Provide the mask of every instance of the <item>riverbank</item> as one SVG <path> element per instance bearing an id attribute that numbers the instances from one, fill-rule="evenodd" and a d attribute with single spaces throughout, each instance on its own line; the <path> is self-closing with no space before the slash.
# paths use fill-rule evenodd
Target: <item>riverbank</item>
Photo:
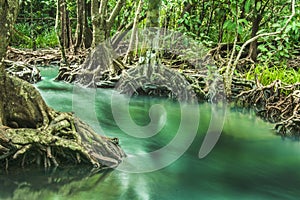
<path id="1" fill-rule="evenodd" d="M 297 113 L 300 106 L 300 84 L 286 84 L 278 80 L 268 85 L 262 85 L 258 80 L 254 81 L 233 77 L 232 94 L 229 100 L 227 97 L 225 101 L 234 102 L 238 106 L 254 109 L 259 117 L 274 124 L 274 129 L 275 133 L 282 136 L 295 138 L 299 137 L 300 129 L 300 114 Z M 156 84 L 149 85 L 140 82 L 126 94 L 132 95 L 134 89 L 134 95 L 158 96 L 176 99 L 181 96 L 174 95 L 174 86 L 178 84 L 178 79 L 171 81 L 174 76 L 184 77 L 186 83 L 182 85 L 187 88 L 190 87 L 195 95 L 197 100 L 201 102 L 224 100 L 225 95 L 223 81 L 217 68 L 208 68 L 209 63 L 204 62 L 205 58 L 190 62 L 175 55 L 167 54 L 163 54 L 161 60 L 161 64 L 175 72 L 171 77 L 160 76 L 166 78 L 162 85 Z M 60 65 L 61 56 L 58 49 L 43 49 L 35 51 L 21 50 L 9 48 L 7 59 L 24 62 L 36 65 Z M 62 64 L 57 80 L 72 82 L 76 81 L 77 76 L 81 75 L 81 68 L 88 53 L 87 50 L 76 55 L 70 53 L 66 55 L 70 64 L 70 68 Z M 125 81 L 121 73 L 111 76 L 110 71 L 105 71 L 95 84 L 98 88 L 112 88 L 117 89 L 121 85 L 119 81 Z M 136 80 L 128 75 L 134 71 L 138 71 L 134 69 L 138 62 L 138 57 L 130 65 L 126 65 L 125 73 L 127 74 L 127 79 L 136 82 Z M 176 91 L 181 90 L 176 87 Z"/>

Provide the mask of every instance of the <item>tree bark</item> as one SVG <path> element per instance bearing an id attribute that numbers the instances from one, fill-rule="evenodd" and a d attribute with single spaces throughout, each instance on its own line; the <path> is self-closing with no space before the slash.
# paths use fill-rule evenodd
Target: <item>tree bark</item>
<path id="1" fill-rule="evenodd" d="M 106 22 L 105 18 L 106 16 L 106 10 L 108 1 L 106 0 L 102 0 L 99 7 L 99 1 L 97 0 L 92 0 L 91 3 L 92 3 L 91 7 L 92 13 L 92 17 L 93 33 L 93 37 L 92 48 L 94 48 L 98 45 L 105 41 L 105 37 L 106 33 L 105 31 L 106 27 L 105 21 Z"/>
<path id="2" fill-rule="evenodd" d="M 65 19 L 64 15 L 65 15 L 63 11 L 64 11 L 65 0 L 57 0 L 56 17 L 55 25 L 55 29 L 58 41 L 59 41 L 59 44 L 62 57 L 62 60 L 64 64 L 68 65 L 68 62 L 66 56 L 66 40 L 67 36 L 65 28 Z"/>
<path id="3" fill-rule="evenodd" d="M 111 139 L 97 134 L 86 124 L 80 120 L 71 113 L 66 113 L 58 112 L 47 106 L 40 94 L 34 86 L 18 78 L 7 75 L 5 71 L 2 63 L 9 40 L 10 32 L 16 18 L 18 9 L 18 0 L 0 0 L 0 93 L 0 167 L 7 170 L 9 165 L 16 165 L 20 167 L 30 166 L 35 164 L 39 166 L 43 165 L 46 168 L 53 166 L 64 165 L 72 165 L 80 163 L 88 164 L 92 165 L 96 168 L 109 167 L 116 167 L 125 155 L 118 145 L 118 139 Z"/>
<path id="4" fill-rule="evenodd" d="M 0 0 L 0 27 L 4 27 L 0 29 L 0 126 L 7 124 L 6 120 L 4 116 L 4 104 L 5 100 L 2 94 L 6 93 L 5 92 L 4 88 L 6 77 L 5 71 L 4 69 L 3 60 L 6 54 L 8 44 L 12 28 L 13 25 L 16 19 L 19 7 L 18 1 L 10 0 Z"/>
<path id="5" fill-rule="evenodd" d="M 137 29 L 138 21 L 140 14 L 142 8 L 143 2 L 144 1 L 140 0 L 139 1 L 137 4 L 137 6 L 134 21 L 133 28 L 132 30 L 130 42 L 128 47 L 127 52 L 123 60 L 123 62 L 127 62 L 130 63 L 133 58 L 133 48 L 136 42 L 137 36 Z"/>
<path id="6" fill-rule="evenodd" d="M 83 35 L 84 21 L 84 1 L 86 0 L 77 0 L 77 23 L 75 37 L 75 41 L 74 50 L 76 53 L 81 46 L 82 44 Z"/>
<path id="7" fill-rule="evenodd" d="M 269 3 L 269 0 L 266 0 L 265 4 L 263 6 L 263 2 L 261 0 L 261 5 L 259 9 L 257 9 L 257 3 L 260 1 L 256 0 L 255 2 L 254 15 L 252 21 L 252 28 L 251 37 L 254 38 L 259 30 L 260 24 L 263 18 L 264 13 L 266 8 Z M 253 61 L 257 61 L 257 47 L 258 45 L 257 40 L 254 40 L 254 41 L 250 43 L 250 49 L 249 54 L 250 52 L 250 57 Z"/>
<path id="8" fill-rule="evenodd" d="M 58 80 L 62 79 L 71 82 L 75 81 L 75 82 L 85 86 L 91 87 L 95 87 L 99 81 L 105 80 L 116 75 L 118 76 L 125 67 L 121 61 L 114 57 L 114 54 L 112 46 L 109 40 L 107 40 L 110 35 L 110 29 L 113 25 L 115 20 L 123 6 L 125 0 L 119 0 L 113 10 L 109 17 L 107 12 L 108 8 L 108 0 L 102 0 L 99 4 L 99 0 L 91 0 L 91 13 L 93 32 L 92 49 L 89 56 L 88 56 L 83 64 L 79 68 L 66 70 L 64 69 L 61 70 L 57 78 Z"/>
<path id="9" fill-rule="evenodd" d="M 260 23 L 262 19 L 261 13 L 258 13 L 257 9 L 255 7 L 254 10 L 254 15 L 252 21 L 252 25 L 251 38 L 254 38 L 259 30 Z M 257 40 L 254 40 L 254 41 L 250 43 L 250 50 L 249 48 L 250 58 L 254 61 L 258 60 L 257 59 Z"/>
<path id="10" fill-rule="evenodd" d="M 84 32 L 83 33 L 83 37 L 84 47 L 86 48 L 90 48 L 92 44 L 93 36 L 93 34 L 91 28 L 89 26 L 88 21 L 88 17 L 91 17 L 90 8 L 91 8 L 90 3 L 90 2 L 88 3 L 84 0 L 83 3 L 84 19 L 83 23 L 83 28 Z"/>
<path id="11" fill-rule="evenodd" d="M 111 31 L 111 30 L 116 18 L 121 10 L 125 2 L 125 0 L 118 0 L 118 1 L 111 14 L 109 17 L 109 19 L 107 19 L 107 23 L 106 23 L 107 25 L 106 30 L 107 28 L 107 33 L 106 37 L 107 37 L 111 36 L 109 35 Z"/>

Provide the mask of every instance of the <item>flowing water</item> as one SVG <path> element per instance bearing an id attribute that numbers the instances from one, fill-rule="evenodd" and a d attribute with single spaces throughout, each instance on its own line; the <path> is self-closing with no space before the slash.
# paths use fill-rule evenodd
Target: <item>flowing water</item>
<path id="1" fill-rule="evenodd" d="M 201 199 L 299 199 L 300 191 L 300 145 L 298 141 L 284 140 L 277 136 L 271 131 L 272 125 L 265 123 L 251 112 L 243 112 L 233 109 L 228 109 L 221 136 L 215 147 L 205 158 L 199 159 L 198 154 L 209 124 L 212 112 L 209 104 L 201 104 L 199 108 L 200 119 L 198 123 L 199 127 L 196 136 L 191 144 L 181 157 L 166 167 L 146 173 L 129 173 L 117 169 L 89 176 L 82 169 L 47 171 L 40 170 L 30 171 L 21 175 L 15 175 L 11 172 L 7 175 L 1 175 L 0 192 L 0 199 L 102 199 L 106 200 L 113 199 Z M 73 86 L 65 83 L 52 81 L 58 69 L 48 68 L 42 68 L 43 81 L 36 85 L 49 105 L 60 111 L 75 111 L 83 119 L 87 121 L 96 131 L 111 137 L 118 137 L 122 147 L 127 154 L 144 153 L 151 152 L 166 146 L 175 137 L 181 122 L 180 106 L 170 100 L 143 97 L 131 98 L 129 104 L 129 110 L 135 125 L 123 120 L 134 130 L 137 125 L 147 125 L 150 121 L 149 110 L 152 105 L 157 104 L 163 106 L 162 115 L 157 115 L 154 130 L 159 130 L 158 134 L 148 138 L 140 138 L 127 134 L 125 130 L 119 128 L 112 110 L 112 90 L 99 89 L 89 97 L 79 91 L 74 90 Z M 175 152 L 170 151 L 161 156 L 152 160 L 160 165 L 159 159 L 163 160 Z M 149 162 L 140 163 L 140 168 L 152 166 Z M 116 112 L 120 115 L 125 113 L 120 102 L 120 107 Z M 193 125 L 193 119 L 189 119 Z"/>

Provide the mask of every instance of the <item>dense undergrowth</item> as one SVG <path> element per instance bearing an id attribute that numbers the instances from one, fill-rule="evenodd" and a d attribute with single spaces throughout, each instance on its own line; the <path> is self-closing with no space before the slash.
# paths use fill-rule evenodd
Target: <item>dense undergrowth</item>
<path id="1" fill-rule="evenodd" d="M 261 59 L 256 63 L 251 68 L 244 73 L 236 72 L 241 76 L 248 80 L 254 80 L 257 78 L 262 85 L 266 85 L 270 84 L 276 80 L 280 80 L 287 84 L 292 84 L 300 82 L 300 68 L 296 69 L 288 66 L 287 61 L 290 58 L 285 58 L 283 61 L 279 62 L 270 57 L 273 61 L 268 63 L 265 55 L 265 60 Z M 53 28 L 47 28 L 39 27 L 44 30 L 38 32 L 41 33 L 32 34 L 32 27 L 27 23 L 20 23 L 15 25 L 15 30 L 11 40 L 11 46 L 18 48 L 24 49 L 43 48 L 58 48 L 58 41 L 56 33 Z M 260 49 L 265 47 L 259 46 Z M 35 34 L 37 36 L 31 36 Z"/>
<path id="2" fill-rule="evenodd" d="M 29 23 L 20 23 L 15 25 L 15 29 L 11 39 L 11 45 L 17 48 L 25 48 L 29 49 L 42 48 L 53 48 L 58 47 L 58 41 L 56 33 L 53 27 L 46 28 L 40 27 L 41 30 L 37 32 L 36 30 L 32 30 L 33 26 L 32 28 Z"/>
<path id="3" fill-rule="evenodd" d="M 299 69 L 295 69 L 290 67 L 285 64 L 283 64 L 279 66 L 270 66 L 267 64 L 260 63 L 255 66 L 255 67 L 251 68 L 247 73 L 246 71 L 245 78 L 248 80 L 254 80 L 257 78 L 259 82 L 263 85 L 268 85 L 272 83 L 277 80 L 281 80 L 283 82 L 287 84 L 294 84 L 298 82 L 300 82 L 300 67 Z"/>

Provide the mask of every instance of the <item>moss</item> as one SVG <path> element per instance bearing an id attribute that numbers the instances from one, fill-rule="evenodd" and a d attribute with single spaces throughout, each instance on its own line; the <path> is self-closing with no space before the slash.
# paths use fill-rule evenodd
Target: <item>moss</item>
<path id="1" fill-rule="evenodd" d="M 11 166 L 18 166 L 22 167 L 36 165 L 41 165 L 46 168 L 60 165 L 86 163 L 98 168 L 105 166 L 112 167 L 116 167 L 125 155 L 119 146 L 110 139 L 99 135 L 86 124 L 78 119 L 70 113 L 57 112 L 46 105 L 39 92 L 30 84 L 18 78 L 7 75 L 4 70 L 4 66 L 0 63 L 0 136 L 0 163 L 1 167 L 7 169 Z M 10 27 L 12 26 L 17 15 L 18 5 L 18 0 L 0 0 L 0 61 L 4 57 L 9 37 Z M 87 142 L 91 140 L 94 143 Z"/>
<path id="2" fill-rule="evenodd" d="M 45 167 L 48 167 L 73 163 L 74 164 L 90 164 L 95 167 L 100 168 L 104 166 L 113 167 L 117 166 L 118 164 L 125 155 L 123 151 L 110 138 L 102 137 L 95 133 L 84 123 L 75 117 L 70 113 L 60 113 L 50 126 L 48 126 L 43 129 L 30 129 L 26 128 L 14 129 L 8 129 L 0 131 L 0 145 L 7 148 L 7 152 L 0 157 L 1 165 L 7 167 L 7 162 L 23 166 L 38 165 L 42 164 L 38 158 L 43 158 Z M 72 124 L 78 128 L 75 130 L 71 130 Z M 114 151 L 118 148 L 118 152 Z M 62 121 L 57 120 L 62 118 Z M 93 141 L 91 143 L 86 141 Z"/>

